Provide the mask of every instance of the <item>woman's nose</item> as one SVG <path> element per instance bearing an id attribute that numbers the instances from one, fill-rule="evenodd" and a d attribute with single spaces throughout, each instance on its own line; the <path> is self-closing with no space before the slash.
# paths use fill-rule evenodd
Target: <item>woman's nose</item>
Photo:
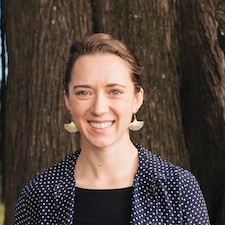
<path id="1" fill-rule="evenodd" d="M 99 116 L 108 112 L 108 110 L 109 110 L 107 97 L 102 93 L 97 95 L 96 96 L 94 99 L 93 104 L 91 108 L 91 113 L 92 113 Z"/>

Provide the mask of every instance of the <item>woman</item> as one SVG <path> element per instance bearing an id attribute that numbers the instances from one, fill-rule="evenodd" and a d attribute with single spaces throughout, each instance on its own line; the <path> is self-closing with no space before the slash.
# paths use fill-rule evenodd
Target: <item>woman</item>
<path id="1" fill-rule="evenodd" d="M 64 79 L 65 90 L 64 95 L 66 107 L 71 112 L 72 122 L 64 127 L 70 132 L 79 131 L 82 137 L 81 149 L 70 155 L 53 167 L 47 170 L 24 187 L 17 204 L 14 220 L 14 224 L 106 224 L 122 225 L 129 224 L 209 224 L 208 214 L 203 196 L 196 180 L 192 174 L 156 156 L 140 145 L 135 145 L 130 141 L 129 129 L 136 130 L 142 128 L 143 122 L 136 120 L 136 115 L 143 102 L 142 71 L 136 56 L 127 46 L 109 35 L 100 33 L 88 36 L 81 42 L 76 42 L 71 48 L 71 53 Z M 131 124 L 132 117 L 135 118 Z"/>

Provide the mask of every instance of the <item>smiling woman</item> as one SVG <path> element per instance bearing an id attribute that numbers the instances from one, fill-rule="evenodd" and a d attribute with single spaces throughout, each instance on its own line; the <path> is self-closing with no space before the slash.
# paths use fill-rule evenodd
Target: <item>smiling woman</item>
<path id="1" fill-rule="evenodd" d="M 120 144 L 122 143 L 125 145 L 130 146 L 129 130 L 128 129 L 132 116 L 140 107 L 143 101 L 143 92 L 142 88 L 137 94 L 131 78 L 131 73 L 127 63 L 120 57 L 111 53 L 96 53 L 80 56 L 77 60 L 73 67 L 68 88 L 68 93 L 65 93 L 65 102 L 68 109 L 72 113 L 73 120 L 81 134 L 82 138 L 82 149 L 86 149 L 85 151 L 96 152 L 92 148 L 104 149 L 110 146 L 114 146 L 117 150 L 121 149 Z M 82 152 L 79 159 L 79 161 L 82 157 Z"/>
<path id="2" fill-rule="evenodd" d="M 209 224 L 208 214 L 203 196 L 196 180 L 192 174 L 156 156 L 138 144 L 134 145 L 130 139 L 129 128 L 133 130 L 140 129 L 143 125 L 143 121 L 136 121 L 136 115 L 143 102 L 144 91 L 142 87 L 143 73 L 138 60 L 134 53 L 123 43 L 106 34 L 95 34 L 87 36 L 82 42 L 76 42 L 71 48 L 71 55 L 68 62 L 64 80 L 65 91 L 64 95 L 66 107 L 71 112 L 72 123 L 65 127 L 70 131 L 79 131 L 81 135 L 81 149 L 77 150 L 55 166 L 49 169 L 25 186 L 18 201 L 13 224 L 74 224 L 78 225 L 99 224 L 116 225 L 135 224 Z M 131 122 L 133 116 L 135 122 Z"/>

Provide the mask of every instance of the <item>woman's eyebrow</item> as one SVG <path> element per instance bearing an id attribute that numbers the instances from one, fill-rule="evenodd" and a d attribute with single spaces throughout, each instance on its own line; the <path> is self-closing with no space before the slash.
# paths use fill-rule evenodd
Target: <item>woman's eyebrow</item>
<path id="1" fill-rule="evenodd" d="M 111 83 L 113 84 L 108 84 L 107 87 L 112 87 L 119 86 L 125 88 L 126 88 L 126 86 L 121 84 L 115 83 Z"/>
<path id="2" fill-rule="evenodd" d="M 72 88 L 74 89 L 79 88 L 91 88 L 91 86 L 89 85 L 76 85 Z"/>
<path id="3" fill-rule="evenodd" d="M 126 86 L 121 84 L 116 83 L 113 83 L 109 84 L 105 87 L 112 87 L 119 86 L 125 88 L 126 88 Z M 75 85 L 73 88 L 73 89 L 80 88 L 93 88 L 89 85 Z"/>

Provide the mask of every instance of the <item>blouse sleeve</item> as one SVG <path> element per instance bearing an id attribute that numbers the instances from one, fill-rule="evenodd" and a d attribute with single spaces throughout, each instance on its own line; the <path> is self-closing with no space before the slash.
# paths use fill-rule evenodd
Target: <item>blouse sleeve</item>
<path id="1" fill-rule="evenodd" d="M 185 225 L 194 224 L 199 224 L 210 225 L 210 223 L 207 209 L 205 201 L 202 192 L 198 183 L 196 179 L 190 172 L 186 171 L 185 172 L 187 173 L 183 173 L 180 178 L 180 186 L 181 204 L 183 215 L 183 220 Z"/>
<path id="2" fill-rule="evenodd" d="M 21 193 L 17 202 L 15 211 L 13 223 L 14 225 L 37 224 L 37 221 L 33 221 L 38 217 L 35 216 L 37 212 L 36 213 L 35 207 L 37 210 L 37 205 L 36 201 L 35 196 L 32 196 L 30 184 L 28 183 L 29 184 L 25 185 L 21 192 Z"/>

